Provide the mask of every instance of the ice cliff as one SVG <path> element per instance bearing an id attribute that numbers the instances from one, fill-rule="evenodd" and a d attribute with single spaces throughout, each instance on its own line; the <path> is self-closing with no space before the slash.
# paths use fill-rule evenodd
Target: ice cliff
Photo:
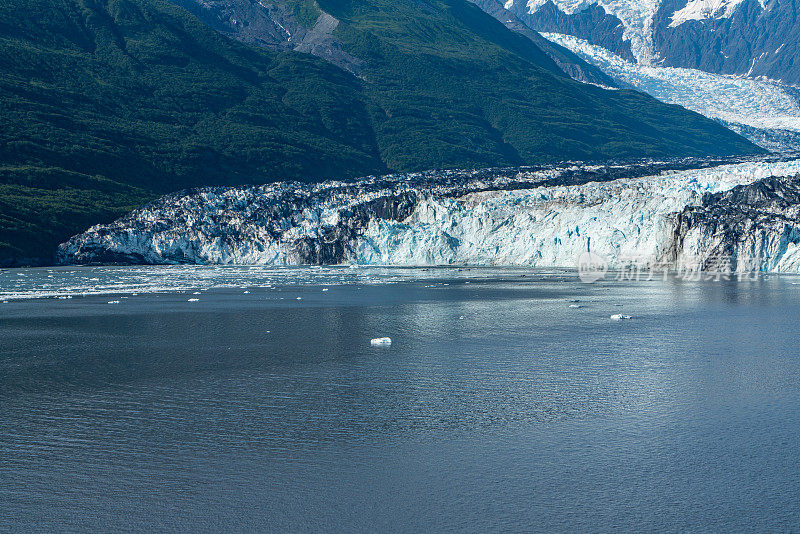
<path id="1" fill-rule="evenodd" d="M 759 269 L 800 273 L 800 210 L 796 207 L 800 194 L 800 160 L 768 158 L 727 164 L 716 162 L 645 163 L 634 165 L 596 166 L 577 165 L 519 170 L 444 171 L 370 178 L 354 183 L 331 182 L 314 185 L 283 183 L 247 188 L 208 188 L 171 194 L 111 224 L 92 228 L 60 246 L 59 259 L 62 263 L 131 263 L 266 264 L 270 265 L 333 264 L 432 265 L 448 264 L 553 266 L 574 267 L 578 256 L 588 249 L 609 259 L 612 267 L 633 256 L 672 260 L 688 255 L 705 257 L 722 253 L 760 258 Z"/>

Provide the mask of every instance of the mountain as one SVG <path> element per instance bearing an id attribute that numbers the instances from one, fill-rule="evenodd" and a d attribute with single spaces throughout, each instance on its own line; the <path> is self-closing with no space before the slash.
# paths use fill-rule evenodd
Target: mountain
<path id="1" fill-rule="evenodd" d="M 601 69 L 620 86 L 631 87 L 649 94 L 665 102 L 677 104 L 719 121 L 759 145 L 773 152 L 795 152 L 800 150 L 800 92 L 797 88 L 769 80 L 726 76 L 693 69 L 666 67 L 649 67 L 625 60 L 604 48 L 570 35 L 544 33 L 546 37 L 566 47 Z"/>
<path id="2" fill-rule="evenodd" d="M 566 48 L 610 77 L 617 86 L 637 89 L 668 103 L 681 105 L 718 121 L 762 147 L 772 151 L 791 152 L 800 150 L 800 92 L 793 84 L 800 80 L 800 64 L 796 60 L 800 43 L 799 0 L 586 0 L 517 0 L 505 2 L 503 9 L 531 29 L 541 31 L 543 36 Z"/>
<path id="3" fill-rule="evenodd" d="M 710 10 L 708 6 L 695 4 L 714 4 L 710 0 L 690 2 L 689 9 L 675 10 L 683 3 L 676 0 L 665 0 L 656 16 L 654 36 L 654 46 L 658 55 L 663 58 L 666 64 L 694 68 L 716 73 L 752 77 L 764 77 L 800 86 L 800 64 L 797 60 L 800 55 L 800 0 L 730 0 L 716 11 Z"/>
<path id="4" fill-rule="evenodd" d="M 290 50 L 311 53 L 358 75 L 364 66 L 364 62 L 345 51 L 341 42 L 333 33 L 339 24 L 339 20 L 320 10 L 317 3 L 298 0 L 273 0 L 258 2 L 251 0 L 170 0 L 175 4 L 184 7 L 214 29 L 230 37 L 246 43 L 277 50 Z M 612 80 L 567 50 L 551 43 L 529 28 L 506 10 L 499 0 L 470 0 L 514 31 L 521 33 L 530 39 L 550 57 L 560 68 L 574 78 L 583 81 L 613 86 Z"/>
<path id="5" fill-rule="evenodd" d="M 355 74 L 360 72 L 363 62 L 343 50 L 341 42 L 332 34 L 340 22 L 327 13 L 323 13 L 315 3 L 302 0 L 169 0 L 186 9 L 212 28 L 231 38 L 250 44 L 275 50 L 304 52 L 317 56 Z"/>
<path id="6" fill-rule="evenodd" d="M 534 31 L 518 18 L 505 8 L 503 3 L 499 0 L 469 0 L 503 24 L 509 29 L 523 35 L 530 40 L 539 48 L 543 50 L 557 65 L 561 70 L 575 80 L 604 86 L 610 88 L 616 87 L 614 80 L 608 76 L 600 69 L 588 63 L 566 48 L 560 46 L 542 37 L 538 32 Z"/>
<path id="7" fill-rule="evenodd" d="M 90 225 L 109 221 L 133 207 L 167 192 L 195 186 L 253 184 L 289 179 L 306 181 L 443 167 L 483 167 L 574 160 L 752 153 L 758 148 L 721 126 L 683 108 L 665 105 L 643 94 L 627 90 L 609 91 L 570 79 L 551 56 L 523 34 L 513 31 L 466 0 L 361 0 L 282 3 L 283 9 L 305 32 L 298 42 L 271 49 L 255 47 L 226 38 L 183 8 L 160 0 L 7 0 L 0 5 L 0 258 L 6 264 L 49 262 L 57 244 Z"/>
<path id="8" fill-rule="evenodd" d="M 800 62 L 795 61 L 800 53 L 800 0 L 510 0 L 504 6 L 534 30 L 571 35 L 587 40 L 591 44 L 601 46 L 623 58 L 640 64 L 691 68 L 719 74 L 769 78 L 789 84 L 800 84 Z"/>
<path id="9" fill-rule="evenodd" d="M 16 0 L 0 4 L 0 255 L 0 261 L 8 264 L 48 262 L 58 243 L 92 224 L 112 220 L 126 211 L 167 192 L 198 185 L 237 184 L 287 178 L 356 176 L 384 169 L 372 132 L 372 120 L 360 83 L 345 71 L 308 55 L 268 53 L 237 44 L 213 32 L 182 9 L 157 0 L 35 0 Z"/>

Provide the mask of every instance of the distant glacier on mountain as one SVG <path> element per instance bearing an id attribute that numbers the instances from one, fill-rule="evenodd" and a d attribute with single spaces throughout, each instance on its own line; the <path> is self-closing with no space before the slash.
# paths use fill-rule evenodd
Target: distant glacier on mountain
<path id="1" fill-rule="evenodd" d="M 544 33 L 543 36 L 572 51 L 591 64 L 598 67 L 621 87 L 630 87 L 649 94 L 665 102 L 682 106 L 719 121 L 763 147 L 772 151 L 787 151 L 800 150 L 800 92 L 798 88 L 770 80 L 760 80 L 715 74 L 693 69 L 651 66 L 640 65 L 624 59 L 605 49 L 574 36 Z"/>
<path id="2" fill-rule="evenodd" d="M 795 60 L 800 54 L 800 0 L 508 0 L 503 4 L 506 9 L 536 31 L 572 35 L 607 49 L 623 58 L 647 66 L 654 65 L 700 69 L 711 73 L 768 78 L 791 84 L 800 84 L 800 63 Z"/>

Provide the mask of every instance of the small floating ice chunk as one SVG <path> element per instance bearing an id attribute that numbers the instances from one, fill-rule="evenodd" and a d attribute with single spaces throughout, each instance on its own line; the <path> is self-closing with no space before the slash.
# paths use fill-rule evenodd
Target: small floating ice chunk
<path id="1" fill-rule="evenodd" d="M 250 291 L 244 291 L 243 294 L 250 294 Z"/>
<path id="2" fill-rule="evenodd" d="M 610 319 L 616 321 L 628 320 L 632 319 L 632 317 L 628 315 L 622 314 L 615 314 L 610 316 Z"/>
<path id="3" fill-rule="evenodd" d="M 116 300 L 112 301 L 108 301 L 108 304 L 120 304 L 120 301 L 119 300 Z"/>
<path id="4" fill-rule="evenodd" d="M 199 299 L 195 298 L 190 298 L 192 299 L 188 299 L 188 302 L 199 302 Z"/>
<path id="5" fill-rule="evenodd" d="M 569 308 L 574 309 L 578 309 L 583 308 L 583 306 L 578 304 L 573 304 L 569 305 Z"/>
<path id="6" fill-rule="evenodd" d="M 302 300 L 302 297 L 297 297 L 296 300 Z"/>
<path id="7" fill-rule="evenodd" d="M 323 288 L 322 291 L 324 292 L 328 292 L 329 290 L 329 288 Z"/>
<path id="8" fill-rule="evenodd" d="M 383 337 L 381 338 L 377 338 L 371 339 L 370 344 L 373 346 L 388 346 L 392 344 L 392 339 L 388 337 Z"/>

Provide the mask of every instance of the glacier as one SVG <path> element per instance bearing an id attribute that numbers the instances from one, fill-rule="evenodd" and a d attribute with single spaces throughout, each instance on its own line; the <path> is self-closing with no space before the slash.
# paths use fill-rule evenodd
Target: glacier
<path id="1" fill-rule="evenodd" d="M 528 0 L 527 5 L 529 12 L 534 13 L 548 2 L 552 1 L 560 10 L 567 14 L 573 14 L 586 9 L 591 5 L 595 4 L 601 6 L 606 12 L 618 18 L 623 23 L 625 39 L 631 42 L 631 50 L 639 63 L 646 65 L 653 64 L 657 60 L 653 44 L 653 25 L 655 16 L 661 4 L 661 0 Z"/>
<path id="2" fill-rule="evenodd" d="M 439 171 L 368 178 L 354 183 L 328 182 L 321 184 L 280 183 L 263 186 L 200 189 L 171 194 L 110 224 L 94 227 L 59 246 L 60 264 L 108 263 L 167 264 L 281 265 L 330 264 L 420 266 L 461 264 L 491 266 L 573 267 L 585 250 L 606 258 L 612 268 L 620 268 L 633 256 L 673 262 L 690 256 L 704 258 L 726 253 L 735 267 L 740 258 L 757 256 L 760 270 L 800 273 L 800 217 L 789 200 L 795 189 L 800 195 L 800 159 L 773 156 L 729 162 L 649 162 L 605 166 L 576 164 L 528 169 L 493 169 L 470 171 Z"/>
<path id="3" fill-rule="evenodd" d="M 631 43 L 631 50 L 638 63 L 645 66 L 655 65 L 659 61 L 653 45 L 655 18 L 664 1 L 660 0 L 527 0 L 526 8 L 533 14 L 550 1 L 561 11 L 569 15 L 585 10 L 594 4 L 600 6 L 609 14 L 620 20 L 624 28 L 624 38 Z M 730 18 L 744 0 L 687 0 L 686 6 L 674 12 L 670 19 L 669 27 L 676 27 L 693 20 L 701 20 Z M 504 5 L 510 10 L 516 0 L 510 0 Z M 767 8 L 767 0 L 759 0 L 762 10 Z"/>
<path id="4" fill-rule="evenodd" d="M 570 50 L 591 64 L 596 66 L 624 87 L 630 87 L 646 93 L 664 102 L 679 105 L 713 119 L 719 120 L 735 131 L 766 149 L 775 151 L 800 149 L 800 91 L 796 88 L 769 80 L 759 80 L 714 74 L 698 70 L 682 68 L 645 66 L 630 62 L 601 47 L 593 45 L 582 39 L 573 36 L 543 32 L 545 38 Z"/>
<path id="5" fill-rule="evenodd" d="M 540 267 L 575 267 L 578 256 L 587 249 L 608 259 L 612 267 L 618 267 L 629 258 L 640 257 L 663 258 L 670 253 L 677 215 L 687 207 L 699 204 L 704 195 L 722 192 L 775 175 L 785 176 L 800 173 L 800 160 L 773 165 L 753 164 L 725 166 L 602 183 L 592 182 L 578 186 L 542 186 L 527 190 L 478 192 L 455 198 L 431 198 L 423 200 L 405 221 L 372 220 L 352 259 L 358 264 L 405 265 L 458 264 L 479 265 L 524 265 Z"/>

